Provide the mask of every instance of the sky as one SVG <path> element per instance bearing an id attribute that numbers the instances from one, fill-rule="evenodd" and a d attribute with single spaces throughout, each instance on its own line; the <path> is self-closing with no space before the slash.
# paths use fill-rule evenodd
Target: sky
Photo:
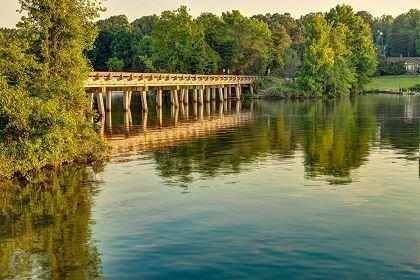
<path id="1" fill-rule="evenodd" d="M 189 7 L 190 11 L 193 16 L 197 16 L 202 12 L 212 12 L 220 15 L 224 11 L 236 9 L 248 16 L 263 13 L 283 13 L 287 12 L 297 18 L 310 12 L 323 12 L 338 4 L 346 3 L 351 5 L 356 11 L 361 10 L 366 10 L 376 17 L 385 14 L 398 15 L 407 11 L 411 8 L 419 8 L 420 4 L 419 0 L 333 0 L 261 0 L 107 0 L 105 3 L 107 10 L 100 18 L 106 18 L 112 15 L 125 14 L 131 21 L 145 15 L 158 14 L 165 10 L 173 10 L 182 5 Z M 19 21 L 20 15 L 15 11 L 19 8 L 18 0 L 0 0 L 0 27 L 12 27 Z"/>

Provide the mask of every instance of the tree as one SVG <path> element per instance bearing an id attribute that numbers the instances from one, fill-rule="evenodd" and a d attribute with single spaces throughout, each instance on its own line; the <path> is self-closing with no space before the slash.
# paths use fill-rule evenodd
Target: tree
<path id="1" fill-rule="evenodd" d="M 127 34 L 131 28 L 131 27 L 127 18 L 125 15 L 118 15 L 116 16 L 112 16 L 107 19 L 98 21 L 96 25 L 99 30 L 99 33 L 95 41 L 93 50 L 89 53 L 89 57 L 92 65 L 95 70 L 106 71 L 108 70 L 108 60 L 113 57 L 117 55 L 114 53 L 120 51 L 114 42 L 114 47 L 112 47 L 114 40 L 118 37 L 124 37 L 120 33 Z M 123 47 L 129 49 L 130 49 L 130 45 Z"/>
<path id="2" fill-rule="evenodd" d="M 153 56 L 151 48 L 151 35 L 155 26 L 159 19 L 158 15 L 154 15 L 150 16 L 145 16 L 138 19 L 134 21 L 131 25 L 133 30 L 131 46 L 132 54 L 131 71 L 152 72 L 156 71 L 154 65 Z"/>
<path id="3" fill-rule="evenodd" d="M 397 17 L 393 22 L 390 34 L 389 43 L 389 54 L 392 56 L 420 56 L 420 10 L 416 9 L 411 9 L 410 11 Z"/>
<path id="4" fill-rule="evenodd" d="M 158 71 L 181 73 L 179 72 L 192 73 L 215 73 L 219 68 L 220 58 L 215 51 L 208 46 L 204 38 L 204 30 L 202 26 L 193 21 L 191 16 L 189 15 L 186 7 L 184 5 L 175 11 L 164 11 L 156 23 L 150 38 L 150 45 L 155 66 Z"/>
<path id="5" fill-rule="evenodd" d="M 306 95 L 316 95 L 320 96 L 325 90 L 325 83 L 328 74 L 332 69 L 334 62 L 333 55 L 334 57 L 334 52 L 330 45 L 329 37 L 331 33 L 331 27 L 322 15 L 318 14 L 311 14 L 306 16 L 303 21 L 305 33 L 305 45 L 302 66 L 297 75 L 297 84 L 300 89 L 304 91 Z"/>
<path id="6" fill-rule="evenodd" d="M 326 18 L 329 23 L 334 28 L 342 26 L 346 26 L 345 33 L 345 43 L 349 51 L 349 67 L 353 68 L 354 73 L 356 73 L 356 77 L 352 86 L 352 91 L 359 92 L 369 81 L 369 77 L 375 74 L 377 65 L 377 57 L 370 27 L 364 22 L 362 18 L 356 15 L 351 7 L 346 5 L 339 5 L 332 9 L 326 14 Z"/>
<path id="7" fill-rule="evenodd" d="M 89 102 L 86 96 L 84 85 L 89 69 L 84 51 L 92 46 L 96 33 L 96 29 L 93 20 L 101 9 L 96 1 L 76 0 L 45 0 L 41 1 L 29 0 L 21 0 L 21 10 L 26 14 L 18 25 L 18 29 L 9 36 L 0 35 L 0 113 L 0 176 L 10 176 L 16 172 L 23 173 L 48 166 L 56 166 L 75 161 L 88 161 L 93 159 L 95 154 L 101 155 L 102 145 L 88 118 L 91 114 Z"/>

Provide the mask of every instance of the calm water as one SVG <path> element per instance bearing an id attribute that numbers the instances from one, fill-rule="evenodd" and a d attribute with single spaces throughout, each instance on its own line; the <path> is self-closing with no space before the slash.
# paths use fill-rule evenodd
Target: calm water
<path id="1" fill-rule="evenodd" d="M 174 279 L 222 279 L 226 278 L 279 279 L 420 279 L 420 189 L 419 170 L 420 98 L 413 96 L 370 95 L 332 101 L 270 102 L 211 104 L 170 110 L 167 105 L 162 112 L 151 110 L 147 116 L 136 110 L 126 114 L 116 111 L 109 116 L 101 132 L 113 146 L 111 162 L 97 174 L 88 168 L 70 168 L 59 174 L 42 174 L 49 177 L 50 184 L 0 190 L 0 279 Z"/>

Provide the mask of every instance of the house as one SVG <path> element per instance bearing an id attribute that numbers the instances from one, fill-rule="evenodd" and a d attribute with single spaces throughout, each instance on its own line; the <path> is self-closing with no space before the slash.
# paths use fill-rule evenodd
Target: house
<path id="1" fill-rule="evenodd" d="M 393 63 L 401 61 L 403 61 L 405 64 L 406 73 L 409 74 L 415 74 L 420 72 L 420 57 L 388 57 L 387 60 L 389 62 L 393 62 Z"/>

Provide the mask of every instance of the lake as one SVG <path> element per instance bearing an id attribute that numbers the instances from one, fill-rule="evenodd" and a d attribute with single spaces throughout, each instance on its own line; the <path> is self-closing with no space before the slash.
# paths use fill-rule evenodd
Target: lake
<path id="1" fill-rule="evenodd" d="M 132 112 L 112 111 L 99 131 L 112 145 L 111 161 L 102 169 L 70 167 L 57 174 L 52 173 L 40 174 L 31 186 L 0 189 L 0 279 L 241 279 L 420 279 L 420 188 L 419 148 L 420 132 L 420 97 L 404 95 L 369 95 L 328 101 L 269 101 L 210 103 L 203 106 L 192 104 L 175 109 L 165 104 L 163 110 L 152 109 L 143 115 L 135 95 Z M 113 104 L 122 103 L 117 95 Z"/>

